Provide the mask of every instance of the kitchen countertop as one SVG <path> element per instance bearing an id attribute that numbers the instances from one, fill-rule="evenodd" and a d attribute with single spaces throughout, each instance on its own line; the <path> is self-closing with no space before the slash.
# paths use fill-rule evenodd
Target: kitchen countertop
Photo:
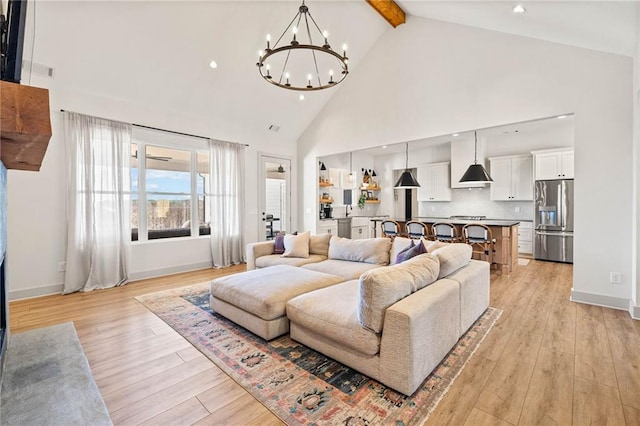
<path id="1" fill-rule="evenodd" d="M 522 220 L 498 220 L 494 219 L 474 220 L 454 219 L 439 217 L 416 217 L 415 219 L 426 223 L 445 222 L 451 223 L 455 225 L 465 225 L 469 223 L 480 223 L 489 226 L 511 226 L 519 224 Z"/>

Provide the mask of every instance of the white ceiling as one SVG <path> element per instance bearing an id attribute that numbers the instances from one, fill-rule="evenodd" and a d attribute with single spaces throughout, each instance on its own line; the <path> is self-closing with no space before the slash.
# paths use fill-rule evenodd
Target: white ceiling
<path id="1" fill-rule="evenodd" d="M 311 122 L 341 86 L 318 92 L 305 93 L 305 101 L 298 101 L 299 92 L 280 89 L 264 82 L 256 69 L 257 50 L 264 48 L 266 34 L 279 35 L 297 11 L 299 0 L 275 1 L 144 1 L 43 0 L 29 3 L 24 59 L 55 68 L 55 80 L 41 80 L 51 88 L 64 90 L 64 99 L 53 89 L 52 99 L 62 99 L 61 108 L 92 114 L 102 110 L 94 102 L 95 112 L 84 106 L 92 104 L 73 100 L 75 92 L 112 100 L 122 115 L 106 117 L 191 133 L 195 132 L 186 124 L 194 116 L 212 130 L 206 136 L 252 144 L 256 139 L 267 142 L 296 141 Z M 528 12 L 523 16 L 513 16 L 511 9 L 514 3 L 505 1 L 471 1 L 463 2 L 398 0 L 409 14 L 545 39 L 568 44 L 630 55 L 636 47 L 638 2 L 575 2 L 525 1 Z M 349 45 L 350 69 L 349 79 L 358 78 L 357 68 L 369 51 L 386 31 L 395 31 L 363 0 L 311 0 L 306 3 L 318 24 L 329 31 L 331 45 L 340 47 L 344 41 Z M 155 111 L 152 121 L 138 122 L 132 111 L 144 109 Z M 267 130 L 271 123 L 281 127 L 278 134 Z M 26 69 L 22 83 L 33 84 Z M 219 67 L 213 71 L 208 65 L 213 58 Z M 36 29 L 33 41 L 34 21 Z"/>
<path id="2" fill-rule="evenodd" d="M 442 1 L 396 0 L 407 14 L 415 16 L 451 22 L 491 30 L 508 33 L 601 51 L 629 56 L 633 56 L 638 44 L 638 30 L 640 9 L 638 1 L 546 1 L 542 0 L 484 1 Z M 513 14 L 512 9 L 515 4 L 521 4 L 527 9 L 525 14 Z"/>

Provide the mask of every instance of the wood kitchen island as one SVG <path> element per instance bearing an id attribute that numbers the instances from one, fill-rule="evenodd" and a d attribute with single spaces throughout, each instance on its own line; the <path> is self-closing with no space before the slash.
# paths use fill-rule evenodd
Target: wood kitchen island
<path id="1" fill-rule="evenodd" d="M 520 221 L 512 220 L 468 220 L 432 217 L 417 217 L 413 220 L 421 221 L 429 226 L 429 232 L 433 223 L 445 222 L 453 224 L 457 229 L 460 236 L 462 236 L 462 227 L 469 223 L 479 223 L 488 226 L 491 230 L 493 237 L 496 241 L 492 267 L 503 273 L 508 274 L 512 272 L 518 261 L 518 228 Z"/>

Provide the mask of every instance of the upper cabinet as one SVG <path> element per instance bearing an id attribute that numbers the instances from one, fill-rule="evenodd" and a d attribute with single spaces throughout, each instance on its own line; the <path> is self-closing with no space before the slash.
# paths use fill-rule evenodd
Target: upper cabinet
<path id="1" fill-rule="evenodd" d="M 555 150 L 533 151 L 535 168 L 535 180 L 574 179 L 574 149 L 563 149 L 561 150 Z"/>
<path id="2" fill-rule="evenodd" d="M 473 136 L 464 139 L 461 135 L 460 139 L 455 139 L 451 141 L 451 188 L 485 187 L 486 183 L 468 183 L 470 182 L 460 183 L 459 181 L 462 177 L 470 165 L 474 164 L 474 140 Z M 484 137 L 479 137 L 477 145 L 477 162 L 485 167 L 485 151 L 486 145 Z"/>
<path id="3" fill-rule="evenodd" d="M 490 199 L 496 201 L 524 201 L 533 200 L 533 163 L 531 155 L 519 155 L 515 156 L 510 156 L 490 158 L 490 174 L 494 182 L 490 184 Z"/>
<path id="4" fill-rule="evenodd" d="M 429 164 L 417 167 L 417 179 L 421 186 L 417 190 L 417 201 L 451 201 L 450 177 L 449 162 L 437 163 Z"/>

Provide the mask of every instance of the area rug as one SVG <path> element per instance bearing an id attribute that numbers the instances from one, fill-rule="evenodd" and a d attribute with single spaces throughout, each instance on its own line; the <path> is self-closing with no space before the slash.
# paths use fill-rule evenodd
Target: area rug
<path id="1" fill-rule="evenodd" d="M 529 265 L 530 259 L 523 258 L 519 258 L 518 261 L 518 265 L 523 266 Z"/>
<path id="2" fill-rule="evenodd" d="M 286 424 L 320 425 L 324 424 L 367 425 L 385 424 L 404 425 L 421 424 L 425 422 L 480 344 L 502 312 L 491 307 L 482 315 L 414 394 L 409 398 L 347 367 L 284 336 L 267 342 L 210 310 L 208 282 L 196 285 L 138 297 L 137 299 L 189 341 Z"/>
<path id="3" fill-rule="evenodd" d="M 73 324 L 69 322 L 53 326 L 10 335 L 6 356 L 1 393 L 0 392 L 0 425 L 112 425 L 108 412 L 91 373 L 90 368 L 79 341 Z"/>

